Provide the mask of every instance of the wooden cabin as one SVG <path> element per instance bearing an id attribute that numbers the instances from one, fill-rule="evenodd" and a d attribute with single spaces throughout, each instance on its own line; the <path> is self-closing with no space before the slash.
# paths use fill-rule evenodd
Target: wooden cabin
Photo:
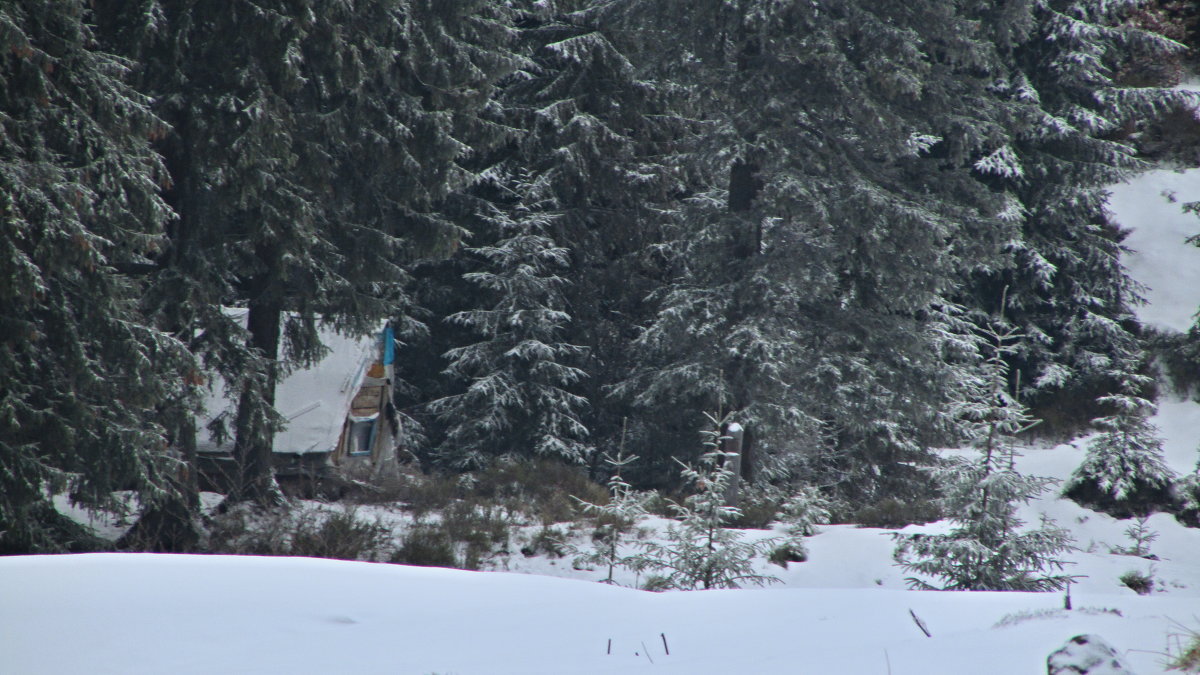
<path id="1" fill-rule="evenodd" d="M 273 446 L 276 474 L 280 477 L 316 477 L 328 475 L 333 470 L 366 479 L 396 470 L 396 419 L 391 397 L 394 353 L 394 340 L 390 326 L 383 325 L 377 334 L 362 338 L 346 337 L 329 328 L 320 329 L 321 340 L 330 349 L 325 357 L 309 368 L 295 370 L 279 381 L 276 390 L 276 408 L 286 421 L 285 427 L 275 435 Z M 218 376 L 207 398 L 205 412 L 198 421 L 197 447 L 203 467 L 217 467 L 217 473 L 228 473 L 233 457 L 233 420 L 236 414 L 237 397 L 227 397 L 224 383 Z M 206 430 L 214 423 L 227 430 L 218 443 Z M 230 314 L 244 322 L 246 310 L 230 309 Z"/>

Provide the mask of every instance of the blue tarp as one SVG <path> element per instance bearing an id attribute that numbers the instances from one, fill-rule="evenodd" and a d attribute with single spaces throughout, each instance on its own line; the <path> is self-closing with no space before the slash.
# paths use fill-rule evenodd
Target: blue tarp
<path id="1" fill-rule="evenodd" d="M 395 356 L 394 335 L 393 329 L 390 321 L 385 327 L 383 333 L 383 365 L 391 365 L 394 361 Z"/>

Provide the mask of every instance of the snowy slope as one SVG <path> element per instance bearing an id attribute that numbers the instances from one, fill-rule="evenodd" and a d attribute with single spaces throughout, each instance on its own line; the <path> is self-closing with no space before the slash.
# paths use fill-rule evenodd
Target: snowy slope
<path id="1" fill-rule="evenodd" d="M 1062 599 L 1054 594 L 912 592 L 880 589 L 733 591 L 658 594 L 536 576 L 470 572 L 307 559 L 101 554 L 0 560 L 0 627 L 4 642 L 0 673 L 368 673 L 545 674 L 655 672 L 689 674 L 769 673 L 1017 674 L 1043 672 L 1045 656 L 1075 634 L 1093 631 L 1126 648 L 1165 649 L 1172 617 L 1185 622 L 1197 609 L 1195 597 L 1077 596 L 1072 613 L 1058 611 Z M 1155 672 L 1158 655 L 1132 652 L 1128 660 L 1144 673 Z M 934 637 L 925 638 L 909 615 L 910 608 L 925 622 Z"/>
<path id="2" fill-rule="evenodd" d="M 1148 287 L 1146 294 L 1148 304 L 1138 309 L 1139 318 L 1145 323 L 1183 332 L 1191 326 L 1193 316 L 1200 304 L 1200 248 L 1184 244 L 1187 238 L 1200 233 L 1200 220 L 1195 215 L 1183 213 L 1180 204 L 1185 202 L 1200 201 L 1200 168 L 1183 171 L 1159 170 L 1146 173 L 1112 189 L 1110 207 L 1120 225 L 1133 231 L 1124 243 L 1133 251 L 1122 259 L 1133 277 Z"/>

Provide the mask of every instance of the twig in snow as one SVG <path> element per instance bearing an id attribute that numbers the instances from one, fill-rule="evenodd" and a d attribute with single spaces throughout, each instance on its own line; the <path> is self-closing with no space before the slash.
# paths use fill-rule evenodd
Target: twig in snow
<path id="1" fill-rule="evenodd" d="M 927 637 L 932 637 L 931 633 L 928 629 L 923 620 L 919 618 L 910 607 L 910 614 L 915 623 L 926 636 Z"/>
<path id="2" fill-rule="evenodd" d="M 669 648 L 666 637 L 665 638 L 665 633 L 660 633 L 662 640 L 664 646 L 665 654 L 669 656 L 670 654 Z"/>
<path id="3" fill-rule="evenodd" d="M 641 643 L 643 648 L 643 651 L 647 657 L 647 658 L 650 662 L 652 665 L 654 663 L 652 658 L 649 653 L 649 651 L 646 647 L 646 646 L 643 640 Z"/>

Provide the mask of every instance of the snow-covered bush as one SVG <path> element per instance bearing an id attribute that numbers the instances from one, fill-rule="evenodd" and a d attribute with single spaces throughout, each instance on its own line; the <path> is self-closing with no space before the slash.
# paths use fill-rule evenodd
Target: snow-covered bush
<path id="1" fill-rule="evenodd" d="M 1153 575 L 1153 568 L 1148 572 L 1142 572 L 1135 570 L 1131 570 L 1124 573 L 1119 578 L 1122 584 L 1133 590 L 1139 595 L 1148 595 L 1153 591 L 1155 583 Z"/>
<path id="2" fill-rule="evenodd" d="M 786 535 L 779 544 L 773 547 L 768 558 L 773 563 L 785 567 L 790 562 L 804 562 L 809 554 L 803 538 L 815 535 L 818 531 L 817 525 L 830 523 L 830 502 L 813 486 L 804 485 L 798 488 L 781 506 L 782 513 L 780 519 L 783 524 Z"/>
<path id="3" fill-rule="evenodd" d="M 621 470 L 636 459 L 637 455 L 625 457 L 620 453 L 614 458 L 605 455 L 605 461 L 614 471 L 608 482 L 609 501 L 602 505 L 575 498 L 585 515 L 596 519 L 597 525 L 593 535 L 593 548 L 589 551 L 583 551 L 573 547 L 570 551 L 577 554 L 574 563 L 576 567 L 591 566 L 607 567 L 607 576 L 601 583 L 615 584 L 613 572 L 617 567 L 636 567 L 635 556 L 623 554 L 623 548 L 627 545 L 626 536 L 647 513 L 646 504 L 649 494 L 635 491 L 621 476 Z"/>
<path id="4" fill-rule="evenodd" d="M 972 445 L 980 452 L 978 458 L 952 460 L 939 469 L 939 483 L 944 486 L 943 507 L 953 526 L 947 535 L 896 534 L 895 560 L 906 571 L 919 575 L 908 579 L 909 586 L 922 589 L 1048 591 L 1062 589 L 1071 579 L 1060 573 L 1066 563 L 1059 556 L 1072 548 L 1068 533 L 1044 517 L 1039 528 L 1022 530 L 1024 523 L 1016 515 L 1017 504 L 1028 503 L 1048 490 L 1054 479 L 1021 475 L 1015 469 L 1015 436 L 1034 424 L 1024 405 L 1008 391 L 1008 366 L 1004 358 L 1019 335 L 996 320 L 980 330 L 980 353 L 983 357 L 966 389 L 966 397 L 956 405 L 955 414 Z"/>
<path id="5" fill-rule="evenodd" d="M 1176 488 L 1177 509 L 1176 518 L 1179 522 L 1189 527 L 1200 527 L 1200 470 L 1190 474 L 1178 481 Z"/>
<path id="6" fill-rule="evenodd" d="M 1099 418 L 1095 422 L 1103 431 L 1089 443 L 1085 460 L 1074 472 L 1064 487 L 1063 495 L 1082 505 L 1121 518 L 1145 515 L 1153 512 L 1172 509 L 1174 474 L 1165 463 L 1157 428 L 1148 421 L 1154 404 L 1137 396 L 1123 394 L 1104 397 L 1100 400 L 1117 408 L 1115 415 Z"/>
<path id="7" fill-rule="evenodd" d="M 902 500 L 890 497 L 857 509 L 848 515 L 848 520 L 863 527 L 898 529 L 914 523 L 922 524 L 938 520 L 942 515 L 941 508 L 935 500 Z"/>
<path id="8" fill-rule="evenodd" d="M 808 550 L 802 538 L 798 537 L 790 537 L 784 539 L 782 543 L 776 546 L 768 553 L 767 558 L 769 562 L 780 566 L 786 569 L 788 564 L 794 562 L 805 562 L 808 558 Z"/>
<path id="9" fill-rule="evenodd" d="M 1138 557 L 1157 558 L 1150 553 L 1150 544 L 1159 538 L 1159 534 L 1150 529 L 1147 516 L 1142 516 L 1136 519 L 1135 523 L 1124 530 L 1124 534 L 1131 540 L 1132 545 L 1121 552 Z"/>
<path id="10" fill-rule="evenodd" d="M 941 472 L 946 488 L 945 504 L 954 526 L 949 533 L 940 535 L 895 535 L 898 542 L 894 557 L 904 570 L 918 575 L 907 580 L 911 587 L 926 590 L 991 590 L 1048 591 L 1061 589 L 1071 580 L 1069 575 L 1059 574 L 1067 563 L 1060 556 L 1072 548 L 1068 532 L 1044 518 L 1038 529 L 1022 530 L 1024 523 L 1016 516 L 1016 504 L 1029 502 L 1049 489 L 1053 479 L 1025 476 L 1010 470 L 988 471 L 979 463 L 959 461 Z"/>
<path id="11" fill-rule="evenodd" d="M 337 509 L 310 507 L 303 504 L 263 510 L 240 506 L 214 517 L 209 533 L 208 552 L 243 555 L 276 555 L 374 561 L 383 559 L 390 546 L 390 531 L 379 518 L 365 519 L 353 506 Z"/>
<path id="12" fill-rule="evenodd" d="M 446 532 L 432 525 L 418 525 L 407 531 L 400 546 L 390 558 L 390 563 L 420 566 L 453 568 L 460 566 L 454 548 L 454 543 Z"/>
<path id="13" fill-rule="evenodd" d="M 754 572 L 753 558 L 767 554 L 774 542 L 770 540 L 747 542 L 741 532 L 725 528 L 727 524 L 739 516 L 739 510 L 726 504 L 727 487 L 736 478 L 725 460 L 732 454 L 720 451 L 722 422 L 707 414 L 714 428 L 704 431 L 706 451 L 700 458 L 697 466 L 685 466 L 681 475 L 696 491 L 681 504 L 672 501 L 669 506 L 679 520 L 668 526 L 664 542 L 650 541 L 641 543 L 642 551 L 633 562 L 641 570 L 650 570 L 662 578 L 664 587 L 684 590 L 739 587 L 743 583 L 762 585 L 779 581 L 774 577 Z"/>
<path id="14" fill-rule="evenodd" d="M 786 532 L 792 537 L 805 537 L 817 534 L 817 524 L 828 524 L 830 520 L 830 504 L 815 487 L 806 485 L 798 488 L 792 496 L 782 506 L 783 513 L 781 519 L 785 526 Z"/>
<path id="15" fill-rule="evenodd" d="M 769 529 L 772 523 L 780 519 L 783 506 L 788 498 L 788 494 L 782 487 L 768 483 L 762 482 L 739 485 L 738 509 L 742 514 L 731 524 L 735 527 L 746 529 Z"/>

